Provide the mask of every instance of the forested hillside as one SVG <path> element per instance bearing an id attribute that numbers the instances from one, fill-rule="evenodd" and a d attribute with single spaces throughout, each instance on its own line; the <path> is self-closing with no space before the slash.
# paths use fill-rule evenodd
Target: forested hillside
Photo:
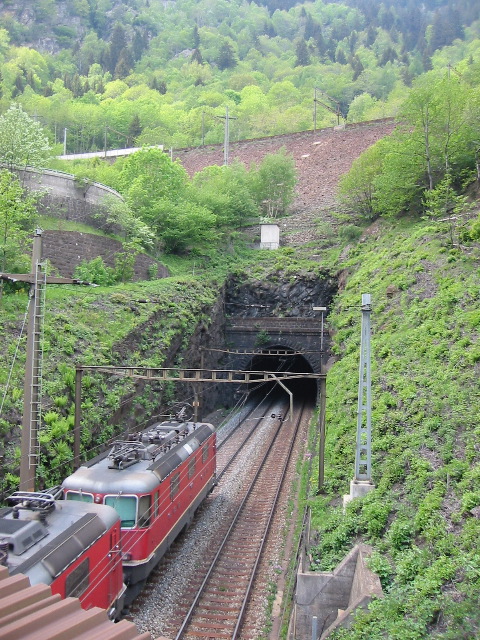
<path id="1" fill-rule="evenodd" d="M 158 0 L 42 0 L 35 3 L 11 0 L 0 6 L 1 112 L 8 107 L 12 99 L 21 103 L 30 115 L 35 115 L 48 129 L 52 143 L 57 142 L 60 152 L 65 130 L 67 151 L 82 151 L 135 144 L 161 144 L 178 147 L 222 141 L 225 107 L 230 107 L 232 140 L 314 128 L 314 94 L 316 98 L 316 127 L 329 126 L 347 118 L 349 122 L 395 115 L 414 78 L 432 68 L 444 68 L 478 64 L 478 5 L 475 1 L 451 3 L 441 0 L 418 4 L 411 2 L 313 2 L 298 4 L 291 2 L 246 3 L 240 0 L 162 2 Z"/>
<path id="2" fill-rule="evenodd" d="M 338 293 L 328 313 L 334 359 L 327 378 L 326 493 L 317 497 L 314 477 L 309 499 L 318 541 L 310 551 L 314 569 L 331 570 L 356 542 L 367 542 L 375 549 L 369 566 L 379 574 L 386 594 L 361 613 L 351 629 L 338 632 L 337 638 L 352 640 L 472 640 L 480 635 L 480 559 L 479 350 L 480 306 L 480 216 L 480 5 L 477 0 L 427 2 L 360 0 L 295 4 L 288 0 L 247 3 L 240 0 L 128 0 L 5 0 L 0 7 L 0 271 L 28 270 L 27 244 L 37 221 L 36 196 L 25 191 L 15 172 L 26 165 L 53 166 L 73 173 L 80 192 L 96 179 L 117 189 L 125 201 L 107 209 L 108 222 L 117 225 L 126 249 L 115 269 L 107 270 L 100 259 L 82 265 L 81 278 L 103 285 L 97 289 L 48 288 L 45 324 L 45 405 L 40 470 L 44 482 L 57 482 L 71 463 L 75 363 L 198 366 L 200 355 L 193 341 L 220 339 L 223 319 L 222 292 L 231 273 L 252 283 L 310 278 L 325 268 L 338 277 Z M 0 300 L 1 443 L 0 491 L 18 486 L 19 428 L 22 406 L 23 348 L 22 327 L 28 296 L 18 283 L 7 283 Z M 85 375 L 83 451 L 87 456 L 126 426 L 137 425 L 176 397 L 173 385 L 132 387 L 131 383 Z M 342 510 L 340 502 L 353 476 L 361 293 L 372 293 L 373 474 L 376 490 Z M 64 134 L 68 152 L 151 143 L 177 147 L 171 154 L 147 148 L 111 165 L 103 161 L 64 163 L 49 157 L 63 150 Z M 245 247 L 244 225 L 281 217 L 283 249 L 256 252 Z M 141 249 L 167 261 L 172 278 L 128 284 L 130 259 Z M 228 106 L 231 140 L 303 130 L 292 137 L 232 145 L 232 164 L 222 167 L 222 149 L 211 144 L 222 140 Z M 384 117 L 396 116 L 395 122 L 358 129 L 354 143 L 348 127 L 314 134 L 311 129 Z"/>

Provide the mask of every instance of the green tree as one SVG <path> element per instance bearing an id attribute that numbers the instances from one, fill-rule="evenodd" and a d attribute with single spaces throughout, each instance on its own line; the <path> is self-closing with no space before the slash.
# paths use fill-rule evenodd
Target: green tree
<path id="1" fill-rule="evenodd" d="M 136 138 L 142 133 L 143 128 L 140 121 L 138 114 L 135 114 L 130 122 L 128 129 L 128 138 L 131 143 L 135 142 Z"/>
<path id="2" fill-rule="evenodd" d="M 447 173 L 441 182 L 439 182 L 434 189 L 426 191 L 424 195 L 424 207 L 427 216 L 438 219 L 448 224 L 450 244 L 453 247 L 458 245 L 458 240 L 459 230 L 464 228 L 466 223 L 465 216 L 472 209 L 472 205 L 469 204 L 467 196 L 458 194 L 453 187 L 451 174 Z"/>
<path id="3" fill-rule="evenodd" d="M 109 69 L 112 74 L 115 72 L 115 69 L 127 47 L 127 41 L 125 31 L 120 23 L 116 23 L 112 33 L 112 36 L 109 49 Z"/>
<path id="4" fill-rule="evenodd" d="M 286 152 L 284 147 L 278 153 L 272 154 L 267 154 L 263 159 L 256 171 L 251 170 L 252 176 L 253 193 L 258 207 L 269 218 L 275 218 L 286 213 L 289 206 L 293 200 L 296 181 L 296 173 L 294 160 L 292 156 Z"/>
<path id="5" fill-rule="evenodd" d="M 376 208 L 375 201 L 375 181 L 382 171 L 386 152 L 389 146 L 389 141 L 384 139 L 379 141 L 366 150 L 361 156 L 354 161 L 349 171 L 340 178 L 338 191 L 340 200 L 344 204 L 353 212 L 368 219 L 375 219 L 379 214 Z"/>
<path id="6" fill-rule="evenodd" d="M 234 227 L 251 222 L 253 217 L 258 215 L 258 210 L 251 192 L 249 176 L 245 166 L 239 163 L 234 163 L 229 166 L 210 166 L 195 175 L 192 182 L 193 190 L 193 197 L 197 203 L 215 214 L 217 225 Z"/>
<path id="7" fill-rule="evenodd" d="M 220 47 L 218 55 L 216 61 L 219 69 L 223 70 L 235 67 L 237 65 L 238 61 L 235 54 L 234 48 L 230 40 L 225 39 Z"/>
<path id="8" fill-rule="evenodd" d="M 159 149 L 144 149 L 129 156 L 123 165 L 119 179 L 120 190 L 126 196 L 126 200 L 133 212 L 154 229 L 158 224 L 155 211 L 155 203 L 159 201 L 174 202 L 181 200 L 184 196 L 187 186 L 187 174 L 184 168 L 177 162 L 172 162 L 169 156 Z"/>
<path id="9" fill-rule="evenodd" d="M 296 44 L 296 55 L 295 66 L 308 66 L 310 63 L 310 57 L 308 49 L 306 42 L 304 38 L 300 38 Z"/>
<path id="10" fill-rule="evenodd" d="M 432 190 L 437 182 L 441 180 L 450 170 L 453 162 L 465 154 L 466 139 L 465 110 L 468 93 L 468 87 L 460 79 L 446 76 L 440 77 L 434 71 L 417 79 L 409 96 L 402 107 L 400 116 L 406 124 L 404 138 L 411 137 L 416 141 L 422 157 L 426 178 L 426 188 Z"/>
<path id="11" fill-rule="evenodd" d="M 40 124 L 25 113 L 20 105 L 13 103 L 5 114 L 0 117 L 0 162 L 11 169 L 15 167 L 22 168 L 29 166 L 39 167 L 44 166 L 51 150 L 48 140 Z"/>
<path id="12" fill-rule="evenodd" d="M 33 231 L 36 215 L 36 203 L 38 196 L 26 192 L 22 187 L 17 177 L 6 169 L 1 169 L 0 174 L 0 272 L 12 272 L 23 271 L 26 267 L 28 270 L 29 258 L 23 254 L 28 235 Z M 2 292 L 2 281 L 0 281 L 0 297 Z"/>
<path id="13" fill-rule="evenodd" d="M 195 203 L 184 200 L 173 205 L 169 205 L 163 213 L 163 228 L 158 232 L 165 251 L 171 253 L 183 253 L 188 251 L 201 252 L 215 245 L 218 239 L 218 233 L 216 229 L 216 216 L 209 210 Z M 165 206 L 165 201 L 161 204 Z"/>

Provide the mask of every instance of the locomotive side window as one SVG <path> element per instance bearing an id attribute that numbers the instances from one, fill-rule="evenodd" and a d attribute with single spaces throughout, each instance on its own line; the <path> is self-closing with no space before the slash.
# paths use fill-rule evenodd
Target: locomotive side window
<path id="1" fill-rule="evenodd" d="M 86 590 L 89 584 L 89 558 L 85 558 L 78 567 L 77 567 L 66 577 L 65 588 L 65 597 L 80 597 Z"/>
<path id="2" fill-rule="evenodd" d="M 68 491 L 66 494 L 66 500 L 80 501 L 90 503 L 94 502 L 93 501 L 93 495 L 88 493 L 79 492 L 73 491 Z"/>
<path id="3" fill-rule="evenodd" d="M 106 504 L 114 508 L 120 516 L 121 520 L 121 528 L 133 528 L 136 522 L 137 504 L 137 500 L 135 496 L 105 496 L 105 504 Z"/>
<path id="4" fill-rule="evenodd" d="M 157 491 L 154 496 L 154 515 L 155 519 L 158 515 L 159 507 L 159 492 Z"/>
<path id="5" fill-rule="evenodd" d="M 174 474 L 173 474 L 171 479 L 170 488 L 170 497 L 172 501 L 173 501 L 179 490 L 180 486 L 180 473 L 178 472 Z"/>
<path id="6" fill-rule="evenodd" d="M 148 527 L 150 524 L 151 497 L 148 495 L 139 497 L 138 508 L 138 527 Z"/>
<path id="7" fill-rule="evenodd" d="M 208 443 L 204 445 L 202 451 L 202 463 L 206 463 L 206 462 L 208 459 L 209 448 L 208 447 Z"/>
<path id="8" fill-rule="evenodd" d="M 194 456 L 189 460 L 188 467 L 188 477 L 189 479 L 193 477 L 195 475 L 196 465 L 196 459 Z"/>

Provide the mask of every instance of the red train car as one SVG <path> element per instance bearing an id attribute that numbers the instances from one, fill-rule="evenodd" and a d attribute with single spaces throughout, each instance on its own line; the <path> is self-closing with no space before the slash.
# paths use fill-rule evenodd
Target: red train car
<path id="1" fill-rule="evenodd" d="M 123 582 L 120 541 L 120 519 L 114 509 L 102 505 L 74 503 L 56 499 L 63 494 L 60 486 L 41 492 L 29 492 L 17 491 L 7 499 L 8 507 L 0 508 L 0 563 L 8 567 L 11 576 L 20 573 L 29 577 L 32 585 L 43 583 L 51 586 L 52 593 L 67 597 L 71 596 L 79 598 L 83 608 L 99 607 L 107 609 L 112 618 L 117 617 L 122 609 L 126 587 Z"/>
<path id="2" fill-rule="evenodd" d="M 123 442 L 117 442 L 110 451 L 88 462 L 65 480 L 63 484 L 66 501 L 79 501 L 109 505 L 117 511 L 121 519 L 124 577 L 127 587 L 126 604 L 130 603 L 142 588 L 147 577 L 176 537 L 191 521 L 195 511 L 215 484 L 216 456 L 216 437 L 214 427 L 207 423 L 182 422 L 177 419 L 156 424 Z"/>

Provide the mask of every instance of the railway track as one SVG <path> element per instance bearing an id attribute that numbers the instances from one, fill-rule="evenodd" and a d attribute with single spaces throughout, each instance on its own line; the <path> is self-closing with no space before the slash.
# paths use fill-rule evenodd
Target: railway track
<path id="1" fill-rule="evenodd" d="M 278 413 L 278 402 L 274 400 L 269 400 L 267 396 L 257 405 L 253 405 L 246 415 L 243 416 L 241 422 L 236 428 L 231 430 L 225 438 L 221 440 L 217 446 L 217 484 L 223 476 L 233 464 L 242 450 L 251 438 L 260 424 L 262 420 L 269 416 L 273 419 L 280 418 L 283 414 Z"/>
<path id="2" fill-rule="evenodd" d="M 284 475 L 299 420 L 293 426 L 288 422 L 282 423 L 270 414 L 286 414 L 286 405 L 265 403 L 258 406 L 227 439 L 220 442 L 218 459 L 221 476 L 218 487 L 205 503 L 189 534 L 178 540 L 156 570 L 145 591 L 133 604 L 129 618 L 137 624 L 137 628 L 170 638 L 234 638 L 238 636 L 244 611 L 254 580 L 254 571 L 258 564 L 281 484 L 280 476 Z M 222 610 L 232 598 L 228 588 L 235 583 L 234 592 L 244 592 L 242 604 L 236 602 L 237 618 L 233 625 L 233 612 Z M 209 622 L 204 619 L 204 601 L 199 594 L 206 589 L 213 589 L 214 595 L 208 607 L 213 618 Z M 242 548 L 249 540 L 256 550 Z M 179 563 L 182 567 L 183 579 L 177 576 Z M 229 559 L 227 548 L 233 549 L 233 555 Z M 243 452 L 235 463 L 238 449 Z M 153 614 L 148 614 L 152 606 L 155 610 Z M 156 587 L 160 580 L 163 587 Z M 225 550 L 219 555 L 221 546 Z M 200 622 L 206 624 L 200 629 Z M 213 563 L 217 568 L 211 569 Z M 238 635 L 227 635 L 234 632 Z"/>
<path id="3" fill-rule="evenodd" d="M 210 638 L 217 640 L 238 638 L 259 561 L 270 526 L 279 494 L 288 465 L 300 422 L 302 412 L 299 410 L 294 420 L 286 423 L 280 422 L 273 431 L 267 448 L 252 470 L 252 478 L 227 531 L 219 542 L 219 547 L 203 581 L 198 589 L 192 604 L 180 628 L 175 636 L 175 640 L 187 639 Z"/>

